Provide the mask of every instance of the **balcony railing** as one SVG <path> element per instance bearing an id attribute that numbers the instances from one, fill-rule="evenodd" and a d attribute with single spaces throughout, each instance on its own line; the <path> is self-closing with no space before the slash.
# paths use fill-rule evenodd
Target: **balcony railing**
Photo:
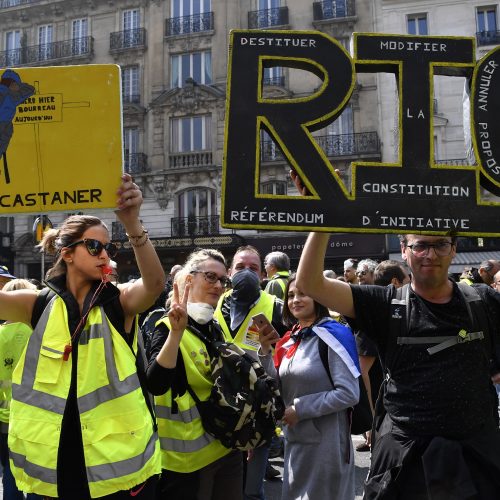
<path id="1" fill-rule="evenodd" d="M 171 236 L 174 237 L 193 236 L 212 235 L 219 234 L 219 215 L 215 215 L 211 216 L 204 216 L 180 218 L 171 218 Z"/>
<path id="2" fill-rule="evenodd" d="M 0 52 L 0 67 L 24 65 L 46 61 L 52 61 L 61 59 L 77 58 L 93 54 L 93 38 L 89 36 L 80 38 L 38 45 L 19 48 Z"/>
<path id="3" fill-rule="evenodd" d="M 257 29 L 270 27 L 288 25 L 289 21 L 288 11 L 288 7 L 285 6 L 281 7 L 269 9 L 264 9 L 248 12 L 248 27 L 251 29 Z"/>
<path id="4" fill-rule="evenodd" d="M 141 98 L 140 94 L 122 94 L 122 102 L 125 104 L 139 104 L 140 102 L 140 98 Z"/>
<path id="5" fill-rule="evenodd" d="M 143 173 L 147 171 L 147 155 L 143 153 L 134 153 L 130 154 L 125 152 L 124 159 L 124 165 L 126 173 L 134 174 L 138 174 Z"/>
<path id="6" fill-rule="evenodd" d="M 359 133 L 335 135 L 327 135 L 313 137 L 325 152 L 327 156 L 332 156 L 336 157 L 345 156 L 351 156 L 371 154 L 380 154 L 380 144 L 377 132 Z M 283 161 L 284 157 L 279 149 L 273 141 L 263 141 L 261 144 L 261 161 L 266 162 L 279 161 Z"/>
<path id="7" fill-rule="evenodd" d="M 0 0 L 0 9 L 4 9 L 6 8 L 35 3 L 39 2 L 41 0 Z"/>
<path id="8" fill-rule="evenodd" d="M 165 37 L 192 33 L 210 31 L 214 29 L 214 12 L 205 12 L 197 14 L 166 19 L 165 28 Z"/>
<path id="9" fill-rule="evenodd" d="M 121 223 L 122 222 L 112 222 L 112 232 L 111 239 L 114 241 L 125 241 L 127 240 L 126 231 L 124 227 Z"/>
<path id="10" fill-rule="evenodd" d="M 144 48 L 146 45 L 146 32 L 145 28 L 136 28 L 118 32 L 114 32 L 110 34 L 110 51 L 117 51 L 135 48 Z"/>
<path id="11" fill-rule="evenodd" d="M 380 154 L 380 144 L 377 132 L 367 132 L 361 133 L 319 136 L 314 138 L 325 152 L 327 156 L 350 156 L 355 155 Z"/>
<path id="12" fill-rule="evenodd" d="M 263 85 L 270 86 L 279 86 L 284 87 L 285 85 L 285 78 L 282 74 L 281 76 L 268 77 L 264 77 L 262 81 Z"/>
<path id="13" fill-rule="evenodd" d="M 171 153 L 169 155 L 169 164 L 170 168 L 175 169 L 187 168 L 200 167 L 213 166 L 212 157 L 212 151 L 197 151 L 193 152 Z"/>
<path id="14" fill-rule="evenodd" d="M 437 164 L 445 165 L 460 166 L 472 166 L 466 158 L 462 158 L 458 159 L 445 159 L 435 160 L 436 165 Z"/>
<path id="15" fill-rule="evenodd" d="M 355 16 L 355 0 L 325 0 L 325 1 L 313 3 L 313 17 L 314 21 L 332 19 L 337 19 Z"/>
<path id="16" fill-rule="evenodd" d="M 497 31 L 486 31 L 476 32 L 477 43 L 479 46 L 486 45 L 493 45 L 500 44 L 500 31 Z"/>

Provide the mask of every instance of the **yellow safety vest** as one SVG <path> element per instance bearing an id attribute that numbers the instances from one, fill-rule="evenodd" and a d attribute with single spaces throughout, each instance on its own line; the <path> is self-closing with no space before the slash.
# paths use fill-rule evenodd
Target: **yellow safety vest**
<path id="1" fill-rule="evenodd" d="M 220 325 L 227 341 L 231 342 L 248 351 L 257 351 L 260 345 L 258 338 L 258 334 L 257 330 L 252 330 L 252 317 L 259 313 L 263 313 L 270 322 L 272 322 L 273 313 L 276 297 L 263 291 L 260 292 L 260 298 L 249 311 L 239 328 L 234 337 L 233 337 L 222 313 L 222 304 L 226 297 L 233 293 L 231 289 L 221 296 L 214 314 L 214 318 Z"/>
<path id="2" fill-rule="evenodd" d="M 132 488 L 161 471 L 161 466 L 158 437 L 141 388 L 136 368 L 137 335 L 132 350 L 106 317 L 103 306 L 91 309 L 79 340 L 76 386 L 87 478 L 91 497 L 96 498 Z M 13 374 L 12 398 L 9 435 L 10 463 L 18 488 L 25 492 L 57 498 L 57 460 L 62 420 L 70 387 L 71 378 L 72 356 L 63 361 L 64 347 L 72 342 L 68 326 L 66 305 L 58 295 L 49 302 L 33 332 Z"/>
<path id="3" fill-rule="evenodd" d="M 270 288 L 272 284 L 276 283 L 280 286 L 282 293 L 282 294 L 279 298 L 284 300 L 284 296 L 287 282 L 289 278 L 290 274 L 288 271 L 279 271 L 281 272 L 277 272 L 274 276 L 272 276 L 266 287 L 265 291 L 269 293 L 269 288 Z"/>
<path id="4" fill-rule="evenodd" d="M 188 473 L 199 470 L 231 452 L 231 450 L 223 446 L 220 441 L 216 439 L 204 430 L 201 419 L 194 400 L 187 391 L 182 395 L 177 395 L 174 399 L 177 405 L 177 409 L 172 411 L 172 388 L 164 394 L 155 397 L 156 411 L 162 458 L 162 467 L 167 470 L 184 473 Z M 183 334 L 180 344 L 180 350 L 184 364 L 188 383 L 200 400 L 204 401 L 208 399 L 213 386 L 211 377 L 210 360 L 205 344 L 194 334 L 186 329 Z M 170 329 L 168 318 L 164 317 L 158 321 L 156 325 L 163 323 Z"/>
<path id="5" fill-rule="evenodd" d="M 19 360 L 33 329 L 30 326 L 24 323 L 15 322 L 17 323 L 5 323 L 0 326 L 0 422 L 6 424 L 9 422 L 9 412 L 12 394 L 12 377 L 13 371 Z"/>

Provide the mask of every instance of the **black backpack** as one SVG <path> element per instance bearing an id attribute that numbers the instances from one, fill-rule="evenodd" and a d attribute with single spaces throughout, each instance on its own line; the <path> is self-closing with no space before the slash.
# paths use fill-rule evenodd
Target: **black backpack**
<path id="1" fill-rule="evenodd" d="M 211 357 L 211 367 L 213 386 L 209 399 L 201 402 L 189 384 L 187 389 L 197 406 L 205 431 L 219 440 L 226 448 L 241 450 L 253 449 L 271 441 L 278 421 L 284 414 L 285 405 L 280 395 L 278 383 L 267 374 L 262 366 L 242 349 L 232 343 L 209 339 L 190 325 L 189 330 L 203 340 Z"/>

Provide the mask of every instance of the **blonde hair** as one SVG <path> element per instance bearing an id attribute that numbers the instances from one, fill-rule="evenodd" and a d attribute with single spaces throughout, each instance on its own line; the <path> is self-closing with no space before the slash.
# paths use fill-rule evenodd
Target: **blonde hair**
<path id="1" fill-rule="evenodd" d="M 179 290 L 179 294 L 182 298 L 184 291 L 187 276 L 194 271 L 197 271 L 202 263 L 208 260 L 214 260 L 223 264 L 227 270 L 227 263 L 222 253 L 214 249 L 199 249 L 192 252 L 187 259 L 181 270 L 176 273 L 174 279 L 174 283 L 177 283 Z"/>
<path id="2" fill-rule="evenodd" d="M 25 289 L 33 290 L 37 290 L 37 286 L 25 279 L 19 279 L 15 278 L 17 279 L 13 279 L 4 285 L 2 291 L 7 291 L 5 292 Z"/>
<path id="3" fill-rule="evenodd" d="M 62 258 L 61 249 L 80 239 L 88 228 L 100 225 L 107 229 L 107 226 L 97 217 L 85 215 L 74 215 L 67 218 L 58 229 L 53 228 L 46 231 L 41 241 L 37 246 L 41 252 L 51 255 L 56 255 L 56 260 L 53 266 L 46 272 L 46 280 L 65 273 L 67 269 L 66 263 Z"/>

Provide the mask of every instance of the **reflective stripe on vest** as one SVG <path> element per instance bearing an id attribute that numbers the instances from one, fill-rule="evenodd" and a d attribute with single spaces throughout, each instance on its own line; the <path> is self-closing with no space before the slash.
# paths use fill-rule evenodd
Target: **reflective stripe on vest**
<path id="1" fill-rule="evenodd" d="M 214 314 L 214 317 L 221 327 L 225 337 L 226 341 L 232 342 L 247 351 L 252 351 L 256 352 L 258 349 L 243 342 L 253 316 L 262 312 L 271 323 L 272 321 L 273 313 L 276 297 L 266 292 L 261 291 L 259 300 L 257 302 L 249 311 L 236 333 L 233 337 L 222 313 L 221 307 L 223 302 L 232 292 L 231 290 L 222 295 L 220 299 Z"/>
<path id="2" fill-rule="evenodd" d="M 181 396 L 176 396 L 174 400 L 177 406 L 176 410 L 172 410 L 172 388 L 163 395 L 155 397 L 158 426 L 162 456 L 162 465 L 164 469 L 185 473 L 196 471 L 224 456 L 231 451 L 204 430 L 198 410 L 194 401 L 187 391 Z M 183 334 L 179 349 L 183 359 L 188 383 L 201 401 L 208 400 L 212 388 L 210 360 L 205 344 L 195 335 L 186 329 Z M 168 318 L 162 318 L 157 324 L 162 322 L 170 329 Z"/>
<path id="3" fill-rule="evenodd" d="M 140 385 L 135 363 L 136 341 L 133 351 L 109 322 L 102 307 L 96 307 L 91 310 L 78 344 L 77 389 L 77 402 L 81 426 L 87 477 L 92 498 L 132 488 L 160 471 L 159 442 Z M 71 342 L 67 319 L 66 305 L 57 295 L 52 299 L 43 312 L 13 375 L 13 397 L 9 444 L 13 473 L 20 490 L 53 497 L 57 496 L 57 458 L 61 424 L 71 381 L 72 356 L 63 361 L 64 346 Z M 106 456 L 114 458 L 103 463 Z"/>

